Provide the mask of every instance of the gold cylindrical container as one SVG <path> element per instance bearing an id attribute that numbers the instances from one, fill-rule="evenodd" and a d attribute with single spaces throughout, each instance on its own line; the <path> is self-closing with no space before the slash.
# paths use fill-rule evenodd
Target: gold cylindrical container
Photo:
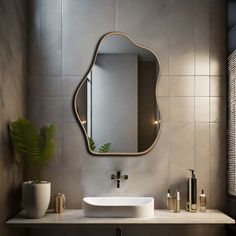
<path id="1" fill-rule="evenodd" d="M 65 195 L 60 193 L 57 193 L 54 197 L 54 212 L 57 213 L 63 213 L 65 209 Z"/>

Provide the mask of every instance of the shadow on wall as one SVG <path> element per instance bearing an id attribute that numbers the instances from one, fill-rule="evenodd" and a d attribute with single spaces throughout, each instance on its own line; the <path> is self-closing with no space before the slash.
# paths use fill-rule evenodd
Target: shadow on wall
<path id="1" fill-rule="evenodd" d="M 230 1 L 229 0 L 228 7 L 228 54 L 230 55 L 236 48 L 236 2 Z"/>
<path id="2" fill-rule="evenodd" d="M 19 117 L 25 116 L 26 112 L 26 72 L 25 74 L 26 66 L 26 0 L 18 1 L 0 0 L 0 49 L 1 53 L 0 60 L 0 236 L 16 236 L 25 235 L 25 229 L 9 229 L 4 226 L 5 221 L 17 213 L 21 208 L 21 184 L 23 180 L 23 173 L 22 166 L 14 164 L 14 155 L 12 146 L 10 142 L 8 126 L 9 121 L 17 119 Z"/>

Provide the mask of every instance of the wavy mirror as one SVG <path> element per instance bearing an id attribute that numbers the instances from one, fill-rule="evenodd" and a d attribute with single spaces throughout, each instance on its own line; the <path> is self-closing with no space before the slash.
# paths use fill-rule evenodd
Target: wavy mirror
<path id="1" fill-rule="evenodd" d="M 160 72 L 160 65 L 157 57 L 152 50 L 136 43 L 123 33 L 112 32 L 103 36 L 99 42 L 90 67 L 76 91 L 74 98 L 74 107 L 76 115 L 86 137 L 88 149 L 92 154 L 99 155 L 140 155 L 150 151 L 157 141 L 160 132 L 161 122 L 160 111 L 158 107 L 156 95 L 156 89 Z"/>

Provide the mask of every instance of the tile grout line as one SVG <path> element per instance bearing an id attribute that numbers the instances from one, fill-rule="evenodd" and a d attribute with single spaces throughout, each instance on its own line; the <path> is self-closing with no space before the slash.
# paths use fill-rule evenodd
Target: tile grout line
<path id="1" fill-rule="evenodd" d="M 171 186 L 170 172 L 171 170 L 171 134 L 170 117 L 170 106 L 169 89 L 169 85 L 170 67 L 170 47 L 171 29 L 171 0 L 169 0 L 168 3 L 169 4 L 168 9 L 169 16 L 168 19 L 169 19 L 168 24 L 168 69 L 167 84 L 167 88 L 168 106 L 167 110 L 168 116 L 168 140 L 169 148 L 168 146 L 169 152 L 168 170 L 168 177 L 169 175 L 168 182 L 168 188 L 172 187 Z"/>
<path id="2" fill-rule="evenodd" d="M 118 3 L 117 1 L 119 0 L 115 0 L 115 30 L 116 32 L 118 27 L 117 26 L 117 15 L 118 7 L 117 9 Z"/>
<path id="3" fill-rule="evenodd" d="M 211 58 L 211 24 L 211 0 L 208 0 L 208 4 L 209 22 L 209 56 L 209 72 L 208 70 L 209 76 L 209 92 L 208 90 L 209 96 L 209 115 L 208 132 L 209 132 L 208 136 L 209 148 L 208 146 L 209 151 L 208 156 L 209 154 L 208 166 L 209 164 L 209 177 L 208 175 L 209 181 L 209 194 L 208 199 L 209 203 L 208 207 L 211 208 L 211 200 L 210 202 L 211 196 L 211 176 L 210 172 L 211 168 L 211 128 L 210 121 L 211 123 L 210 112 L 211 108 L 210 99 L 211 84 L 210 79 L 211 63 L 210 64 Z"/>
<path id="4" fill-rule="evenodd" d="M 197 9 L 196 3 L 197 5 L 196 1 L 193 1 L 193 7 L 194 23 L 194 33 L 193 31 L 194 39 L 194 93 L 193 91 L 194 97 L 194 125 L 193 129 L 194 135 L 194 164 L 193 162 L 194 168 L 192 168 L 196 170 L 197 166 L 196 153 L 196 96 L 195 90 L 196 74 L 196 30 L 197 20 L 196 7 Z"/>
<path id="5" fill-rule="evenodd" d="M 60 1 L 61 7 L 61 129 L 60 133 L 61 139 L 60 144 L 61 142 L 60 149 L 60 160 L 58 164 L 59 164 L 59 170 L 61 176 L 62 174 L 62 170 L 63 154 L 62 156 L 63 150 L 63 84 L 62 80 L 63 70 L 63 7 L 64 3 L 63 0 Z"/>

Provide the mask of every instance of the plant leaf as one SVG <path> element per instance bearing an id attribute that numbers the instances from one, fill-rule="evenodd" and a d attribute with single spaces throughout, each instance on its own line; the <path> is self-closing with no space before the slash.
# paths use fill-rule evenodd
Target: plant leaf
<path id="1" fill-rule="evenodd" d="M 55 124 L 53 123 L 48 126 L 42 127 L 39 132 L 37 127 L 32 124 L 32 122 L 23 118 L 11 123 L 10 124 L 10 135 L 16 149 L 23 158 L 24 162 L 28 168 L 28 174 L 30 173 L 31 177 L 33 177 L 35 182 L 37 180 L 39 181 L 41 177 L 41 171 L 43 164 L 47 162 L 53 155 L 55 151 L 55 143 L 54 138 Z"/>
<path id="2" fill-rule="evenodd" d="M 47 162 L 54 154 L 55 152 L 55 142 L 54 138 L 55 134 L 55 123 L 51 123 L 49 126 L 43 126 L 40 130 L 40 143 L 39 150 L 41 158 L 41 164 L 43 164 Z"/>
<path id="3" fill-rule="evenodd" d="M 111 145 L 111 143 L 106 143 L 102 145 L 101 145 L 98 151 L 98 153 L 104 153 L 109 152 Z"/>
<path id="4" fill-rule="evenodd" d="M 39 145 L 40 141 L 40 137 L 38 129 L 32 124 L 29 120 L 22 118 L 10 124 L 10 132 L 12 140 L 17 150 L 22 156 L 23 157 L 25 162 L 28 166 L 33 165 L 33 163 L 40 161 Z"/>
<path id="5" fill-rule="evenodd" d="M 96 147 L 94 140 L 90 137 L 88 137 L 89 145 L 90 149 L 93 151 L 95 151 Z"/>

